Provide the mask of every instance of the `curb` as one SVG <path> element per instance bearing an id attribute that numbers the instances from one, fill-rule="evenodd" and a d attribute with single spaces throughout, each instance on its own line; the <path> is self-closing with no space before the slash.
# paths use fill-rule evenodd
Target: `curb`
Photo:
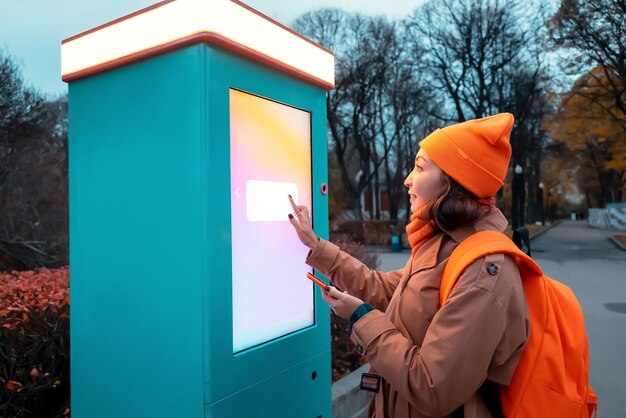
<path id="1" fill-rule="evenodd" d="M 550 225 L 538 232 L 529 237 L 529 238 L 531 241 L 536 238 L 540 236 L 551 229 L 559 225 L 563 221 L 561 220 L 557 220 Z"/>
<path id="2" fill-rule="evenodd" d="M 619 241 L 612 236 L 608 237 L 608 240 L 614 244 L 617 248 L 623 251 L 626 251 L 626 247 Z"/>
<path id="3" fill-rule="evenodd" d="M 361 418 L 365 416 L 367 409 L 371 393 L 360 389 L 361 374 L 368 371 L 371 366 L 367 363 L 332 384 L 332 416 L 338 418 Z"/>

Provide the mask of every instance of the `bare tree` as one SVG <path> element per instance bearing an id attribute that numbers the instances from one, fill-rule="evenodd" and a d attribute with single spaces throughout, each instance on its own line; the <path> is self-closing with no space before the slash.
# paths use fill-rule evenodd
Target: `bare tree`
<path id="1" fill-rule="evenodd" d="M 413 14 L 410 27 L 416 42 L 420 43 L 425 54 L 418 58 L 426 61 L 430 70 L 428 75 L 433 87 L 451 103 L 448 119 L 443 115 L 435 115 L 451 121 L 463 121 L 467 119 L 484 117 L 502 109 L 506 98 L 497 86 L 506 82 L 506 67 L 517 64 L 530 40 L 530 26 L 526 31 L 520 28 L 520 21 L 522 3 L 518 1 L 503 2 L 498 0 L 431 0 Z"/>
<path id="2" fill-rule="evenodd" d="M 361 196 L 365 190 L 378 198 L 380 185 L 384 185 L 389 198 L 390 213 L 392 220 L 397 217 L 404 196 L 403 179 L 410 170 L 420 139 L 443 123 L 482 117 L 504 111 L 515 113 L 517 123 L 512 139 L 513 163 L 523 166 L 532 191 L 537 188 L 540 164 L 536 161 L 541 154 L 544 138 L 541 128 L 541 115 L 546 111 L 544 92 L 546 78 L 543 71 L 542 56 L 537 36 L 545 21 L 540 5 L 528 14 L 528 4 L 517 0 L 505 2 L 498 0 L 432 0 L 416 10 L 410 18 L 402 22 L 390 22 L 384 19 L 350 15 L 335 9 L 328 9 L 306 14 L 296 22 L 295 29 L 335 51 L 336 57 L 336 87 L 327 97 L 328 113 L 329 145 L 347 200 L 345 207 L 360 217 L 361 209 Z M 521 208 L 514 216 L 523 221 L 524 196 L 520 195 L 514 206 Z M 378 199 L 373 199 L 372 217 L 379 218 Z M 536 198 L 534 191 L 530 196 L 531 206 Z"/>
<path id="3" fill-rule="evenodd" d="M 336 65 L 335 89 L 327 95 L 327 111 L 330 150 L 335 154 L 333 160 L 337 163 L 346 197 L 346 207 L 359 219 L 362 215 L 361 196 L 377 176 L 381 166 L 389 154 L 392 143 L 381 141 L 382 131 L 386 129 L 387 121 L 379 115 L 386 107 L 380 103 L 381 91 L 385 81 L 389 63 L 385 56 L 386 51 L 393 48 L 395 41 L 394 25 L 380 18 L 369 18 L 358 14 L 350 15 L 335 9 L 326 9 L 305 14 L 295 22 L 294 26 L 296 30 L 327 47 L 335 45 Z"/>
<path id="4" fill-rule="evenodd" d="M 381 107 L 378 113 L 383 125 L 379 139 L 385 148 L 390 147 L 390 152 L 383 165 L 384 183 L 388 197 L 390 219 L 397 220 L 400 208 L 404 210 L 405 220 L 408 222 L 409 204 L 403 183 L 405 178 L 412 168 L 419 141 L 429 132 L 428 127 L 432 125 L 430 115 L 431 109 L 436 108 L 435 96 L 430 85 L 425 83 L 421 75 L 425 70 L 421 61 L 414 59 L 415 45 L 411 44 L 410 33 L 406 29 L 406 21 L 395 23 L 389 32 L 393 38 L 393 42 L 388 43 L 383 56 L 387 70 L 379 90 L 380 96 L 378 102 Z"/>
<path id="5" fill-rule="evenodd" d="M 63 97 L 51 101 L 24 85 L 19 67 L 13 57 L 0 51 L 0 270 L 17 269 L 30 269 L 41 266 L 55 267 L 67 264 L 67 124 L 67 99 Z"/>
<path id="6" fill-rule="evenodd" d="M 544 11 L 540 5 L 532 8 L 529 3 L 516 0 L 509 1 L 491 0 L 432 0 L 416 10 L 411 17 L 409 27 L 420 59 L 426 62 L 429 70 L 425 74 L 434 91 L 440 95 L 442 105 L 430 114 L 444 122 L 461 122 L 468 119 L 479 118 L 505 111 L 513 113 L 517 120 L 511 139 L 512 153 L 512 167 L 519 165 L 524 168 L 523 176 L 531 175 L 531 183 L 537 184 L 539 176 L 539 164 L 532 162 L 531 151 L 540 149 L 543 139 L 540 129 L 541 123 L 536 109 L 545 109 L 537 106 L 540 101 L 545 78 L 542 73 L 542 55 L 537 37 L 544 22 Z M 522 177 L 515 182 L 521 182 L 522 188 L 513 194 L 512 215 L 514 227 L 524 222 L 525 197 Z M 501 205 L 503 196 L 501 191 L 498 197 Z"/>
<path id="7" fill-rule="evenodd" d="M 371 113 L 376 116 L 375 131 L 371 131 L 374 141 L 370 142 L 373 156 L 372 165 L 381 167 L 374 172 L 373 191 L 373 218 L 380 219 L 380 195 L 386 194 L 389 207 L 390 219 L 397 219 L 399 203 L 407 198 L 401 199 L 403 177 L 407 175 L 405 161 L 408 157 L 404 153 L 403 142 L 410 139 L 401 135 L 415 120 L 420 89 L 415 76 L 414 65 L 407 60 L 406 39 L 399 23 L 378 18 L 372 20 L 371 29 L 374 48 L 378 49 L 378 75 L 376 79 L 376 91 L 375 100 L 370 103 Z M 381 184 L 385 186 L 384 191 L 380 189 Z M 379 154 L 385 157 L 381 160 Z M 382 161 L 382 165 L 377 163 Z"/>

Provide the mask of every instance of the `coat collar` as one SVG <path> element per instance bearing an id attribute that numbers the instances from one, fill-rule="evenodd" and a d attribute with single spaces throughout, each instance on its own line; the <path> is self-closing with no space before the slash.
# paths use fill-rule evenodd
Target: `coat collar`
<path id="1" fill-rule="evenodd" d="M 450 236 L 455 242 L 459 243 L 470 236 L 477 232 L 488 230 L 504 232 L 509 223 L 500 210 L 496 208 L 487 214 L 471 226 L 463 227 L 450 232 Z"/>
<path id="2" fill-rule="evenodd" d="M 438 233 L 420 247 L 412 258 L 412 273 L 418 270 L 433 268 L 437 263 L 437 257 L 444 235 L 443 233 Z"/>
<path id="3" fill-rule="evenodd" d="M 438 264 L 440 250 L 444 242 L 444 238 L 448 236 L 457 243 L 459 243 L 470 236 L 477 232 L 487 230 L 493 230 L 503 232 L 509 223 L 499 209 L 495 209 L 487 214 L 473 225 L 456 229 L 449 234 L 439 233 L 435 235 L 428 241 L 418 249 L 412 261 L 412 271 L 433 268 Z"/>

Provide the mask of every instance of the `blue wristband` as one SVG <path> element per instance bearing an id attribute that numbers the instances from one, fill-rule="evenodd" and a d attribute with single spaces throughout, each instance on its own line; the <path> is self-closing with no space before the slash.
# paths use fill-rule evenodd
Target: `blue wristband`
<path id="1" fill-rule="evenodd" d="M 364 303 L 355 309 L 355 310 L 352 314 L 349 321 L 350 323 L 350 331 L 351 331 L 354 324 L 360 319 L 368 313 L 374 309 L 370 304 Z"/>

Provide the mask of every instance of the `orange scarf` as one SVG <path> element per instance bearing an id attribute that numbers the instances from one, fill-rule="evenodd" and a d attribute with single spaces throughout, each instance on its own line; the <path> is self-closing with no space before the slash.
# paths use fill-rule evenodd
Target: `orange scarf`
<path id="1" fill-rule="evenodd" d="M 483 210 L 484 213 L 486 214 L 496 209 L 496 200 L 495 196 L 491 196 L 491 197 L 482 198 L 478 198 L 478 202 Z"/>
<path id="2" fill-rule="evenodd" d="M 411 215 L 411 222 L 405 227 L 408 235 L 408 239 L 412 249 L 412 255 L 414 255 L 420 247 L 434 235 L 434 222 L 429 219 L 425 220 L 421 218 L 428 218 L 427 209 L 427 204 Z"/>

